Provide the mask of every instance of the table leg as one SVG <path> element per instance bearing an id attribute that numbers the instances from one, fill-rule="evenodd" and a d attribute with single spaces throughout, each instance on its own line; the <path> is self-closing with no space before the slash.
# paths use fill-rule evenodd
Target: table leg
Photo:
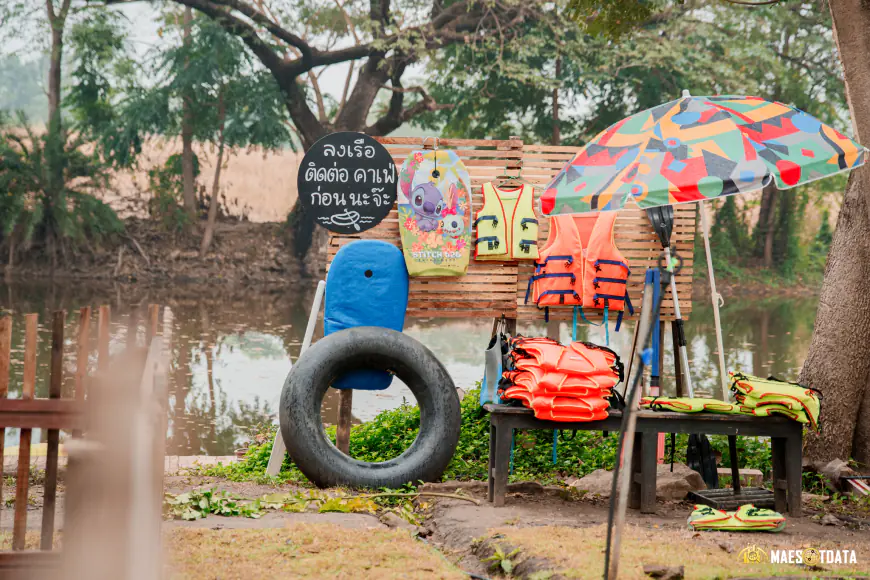
<path id="1" fill-rule="evenodd" d="M 796 433 L 786 439 L 786 447 L 785 451 L 786 461 L 787 499 L 789 514 L 792 517 L 801 517 L 802 515 L 802 441 L 802 431 L 796 429 Z"/>
<path id="2" fill-rule="evenodd" d="M 775 507 L 776 511 L 785 514 L 787 505 L 786 482 L 787 473 L 786 470 L 786 443 L 783 437 L 771 437 L 772 467 L 772 477 Z"/>
<path id="3" fill-rule="evenodd" d="M 656 509 L 656 487 L 658 456 L 657 452 L 658 448 L 658 433 L 652 432 L 645 432 L 642 434 L 641 453 L 642 458 L 641 465 L 641 502 L 640 509 L 641 513 L 655 513 Z"/>
<path id="4" fill-rule="evenodd" d="M 492 488 L 493 502 L 494 506 L 499 507 L 504 505 L 509 473 L 510 452 L 512 429 L 510 422 L 497 417 L 494 423 L 495 432 L 494 436 L 495 452 Z"/>
<path id="5" fill-rule="evenodd" d="M 642 466 L 643 444 L 643 432 L 636 432 L 634 440 L 634 450 L 632 456 L 632 464 L 628 466 L 627 475 L 630 479 L 629 490 L 628 507 L 632 509 L 640 509 L 642 506 L 642 486 L 641 482 L 643 477 Z M 624 465 L 623 473 L 627 472 Z"/>
<path id="6" fill-rule="evenodd" d="M 736 443 L 737 439 L 736 435 L 728 435 L 729 448 L 729 452 L 731 463 L 731 472 L 733 492 L 736 495 L 741 493 L 741 484 L 739 470 L 739 464 Z"/>
<path id="7" fill-rule="evenodd" d="M 495 443 L 497 435 L 497 431 L 493 417 L 490 415 L 490 434 L 489 447 L 488 470 L 487 476 L 488 482 L 488 502 L 492 503 L 494 500 L 494 480 L 496 467 L 495 456 Z"/>

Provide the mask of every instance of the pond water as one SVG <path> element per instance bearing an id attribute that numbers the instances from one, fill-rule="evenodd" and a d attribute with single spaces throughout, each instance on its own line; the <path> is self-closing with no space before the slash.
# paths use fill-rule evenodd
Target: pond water
<path id="1" fill-rule="evenodd" d="M 13 313 L 13 360 L 11 366 L 10 397 L 20 396 L 23 340 L 23 313 L 40 313 L 37 396 L 46 396 L 50 348 L 50 312 L 61 308 L 68 312 L 64 389 L 71 390 L 79 307 L 110 304 L 112 312 L 110 351 L 124 349 L 129 317 L 135 309 L 141 322 L 149 302 L 170 306 L 173 313 L 172 365 L 168 406 L 168 453 L 182 455 L 229 455 L 246 440 L 251 428 L 261 422 L 276 420 L 278 399 L 285 378 L 299 352 L 312 299 L 314 282 L 295 286 L 233 289 L 216 286 L 185 285 L 154 289 L 76 281 L 63 284 L 24 284 L 0 286 L 0 306 Z M 787 380 L 796 379 L 810 342 L 817 298 L 776 297 L 763 299 L 731 298 L 721 310 L 728 368 L 765 376 L 772 374 Z M 446 367 L 458 388 L 469 389 L 481 378 L 483 350 L 490 336 L 490 320 L 408 319 L 405 332 L 428 346 Z M 707 300 L 696 299 L 687 326 L 691 371 L 697 394 L 721 397 L 712 310 Z M 354 391 L 353 417 L 357 422 L 372 420 L 380 411 L 415 401 L 409 390 L 396 380 L 390 388 L 382 392 Z M 628 323 L 620 333 L 610 332 L 611 346 L 624 358 L 630 351 L 633 325 Z M 674 392 L 670 332 L 665 339 L 666 356 L 662 384 L 666 395 Z M 603 329 L 580 325 L 577 338 L 604 344 Z M 324 422 L 335 422 L 338 397 L 331 391 L 323 407 Z M 519 331 L 528 335 L 544 335 L 544 323 L 519 327 Z M 18 430 L 6 429 L 6 446 L 17 444 Z M 561 323 L 561 339 L 571 340 L 570 324 Z M 139 324 L 139 341 L 143 340 L 144 326 Z M 41 433 L 34 432 L 34 442 L 41 441 Z M 91 325 L 95 342 L 96 320 Z"/>

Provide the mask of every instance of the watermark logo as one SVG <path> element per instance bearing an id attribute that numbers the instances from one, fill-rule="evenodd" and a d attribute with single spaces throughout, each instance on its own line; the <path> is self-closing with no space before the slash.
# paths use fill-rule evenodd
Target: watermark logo
<path id="1" fill-rule="evenodd" d="M 817 549 L 813 548 L 808 548 L 803 551 L 802 558 L 803 563 L 809 566 L 814 566 L 818 565 L 821 561 L 821 555 Z"/>
<path id="2" fill-rule="evenodd" d="M 742 549 L 738 554 L 744 564 L 750 564 L 768 563 L 777 564 L 805 565 L 811 567 L 822 565 L 858 564 L 855 550 L 832 550 L 812 548 L 800 549 L 770 549 L 769 553 L 757 545 L 752 544 Z"/>
<path id="3" fill-rule="evenodd" d="M 749 545 L 738 553 L 739 557 L 741 557 L 743 562 L 747 564 L 755 564 L 768 561 L 768 554 L 762 549 L 755 545 Z"/>

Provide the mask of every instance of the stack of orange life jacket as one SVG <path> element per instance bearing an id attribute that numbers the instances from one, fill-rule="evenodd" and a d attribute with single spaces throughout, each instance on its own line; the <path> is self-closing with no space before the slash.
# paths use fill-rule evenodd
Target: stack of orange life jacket
<path id="1" fill-rule="evenodd" d="M 577 341 L 565 346 L 550 338 L 531 338 L 519 336 L 510 339 L 509 365 L 503 373 L 499 388 L 500 398 L 517 400 L 533 410 L 536 418 L 555 421 L 589 421 L 602 420 L 608 416 L 609 399 L 613 394 L 612 388 L 622 380 L 623 366 L 617 354 L 610 349 L 589 343 Z"/>

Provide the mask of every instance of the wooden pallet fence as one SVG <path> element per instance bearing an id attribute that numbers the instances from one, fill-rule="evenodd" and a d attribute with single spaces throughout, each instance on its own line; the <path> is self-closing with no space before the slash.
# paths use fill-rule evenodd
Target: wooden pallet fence
<path id="1" fill-rule="evenodd" d="M 24 315 L 24 338 L 22 392 L 19 399 L 8 399 L 10 377 L 13 319 L 9 316 L 0 317 L 0 458 L 7 428 L 20 428 L 20 435 L 12 534 L 12 552 L 0 552 L 0 577 L 10 577 L 14 572 L 43 570 L 59 560 L 51 555 L 54 541 L 59 469 L 60 430 L 73 431 L 73 441 L 82 437 L 88 420 L 86 413 L 87 406 L 88 364 L 91 352 L 90 337 L 91 307 L 84 307 L 79 310 L 77 340 L 75 351 L 74 392 L 67 398 L 63 398 L 64 370 L 64 344 L 66 311 L 55 311 L 51 319 L 51 349 L 48 382 L 48 398 L 35 398 L 37 372 L 38 314 Z M 46 453 L 43 515 L 40 527 L 39 551 L 26 550 L 25 539 L 27 528 L 33 429 L 41 429 L 45 433 Z M 109 335 L 111 311 L 107 305 L 98 309 L 97 366 L 101 373 L 109 367 Z M 150 305 L 146 327 L 147 346 L 153 346 L 165 357 L 160 341 L 156 341 L 159 310 L 158 305 Z M 127 351 L 137 347 L 138 319 L 134 313 L 128 326 Z M 147 375 L 153 384 L 164 378 L 166 364 L 160 367 L 161 376 L 156 379 L 154 362 Z M 0 510 L 5 509 L 3 482 L 3 465 L 0 461 Z M 163 468 L 162 453 L 165 425 L 160 435 L 160 476 Z M 150 461 L 157 463 L 156 457 Z"/>
<path id="2" fill-rule="evenodd" d="M 477 262 L 472 256 L 466 275 L 461 277 L 417 277 L 410 280 L 408 317 L 493 318 L 503 316 L 521 321 L 543 321 L 544 311 L 525 303 L 525 295 L 532 269 L 531 262 Z M 536 188 L 537 195 L 577 152 L 576 147 L 525 144 L 518 137 L 504 140 L 440 139 L 438 147 L 455 151 L 467 166 L 471 180 L 473 213 L 482 206 L 482 185 L 502 174 L 519 174 Z M 621 211 L 616 223 L 615 236 L 617 246 L 628 260 L 632 271 L 628 286 L 629 294 L 638 313 L 646 269 L 656 266 L 661 250 L 658 240 L 644 213 L 636 208 Z M 683 268 L 676 278 L 682 316 L 687 320 L 691 310 L 692 260 L 696 228 L 695 205 L 677 205 L 675 209 L 675 224 L 672 239 L 673 249 L 684 259 Z M 358 235 L 330 235 L 327 267 L 342 246 L 357 239 L 378 239 L 401 247 L 397 210 L 393 209 L 379 225 Z M 390 152 L 399 168 L 411 152 L 424 147 L 420 138 L 383 137 L 378 139 Z M 674 304 L 669 292 L 663 299 L 662 314 L 664 320 L 674 319 Z M 564 321 L 572 316 L 572 307 L 555 307 L 550 309 L 551 318 Z M 540 224 L 538 245 L 542 248 L 548 233 L 548 220 L 538 214 Z M 601 312 L 588 313 L 588 318 L 601 319 Z M 433 140 L 428 138 L 424 148 L 433 148 Z"/>

